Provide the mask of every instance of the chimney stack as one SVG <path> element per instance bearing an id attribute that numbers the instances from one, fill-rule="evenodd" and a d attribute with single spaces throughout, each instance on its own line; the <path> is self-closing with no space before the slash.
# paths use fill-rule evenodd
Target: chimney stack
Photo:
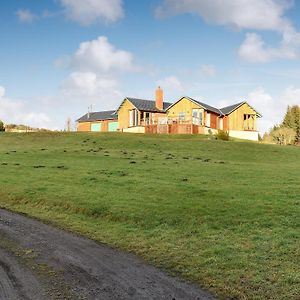
<path id="1" fill-rule="evenodd" d="M 163 91 L 160 86 L 159 86 L 156 91 L 156 106 L 159 110 L 163 110 Z"/>

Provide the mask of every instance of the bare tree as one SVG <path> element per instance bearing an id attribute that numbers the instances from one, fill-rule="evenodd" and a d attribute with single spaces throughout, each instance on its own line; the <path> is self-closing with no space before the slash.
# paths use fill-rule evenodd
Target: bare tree
<path id="1" fill-rule="evenodd" d="M 66 127 L 65 131 L 70 132 L 72 131 L 72 123 L 71 118 L 67 118 L 66 125 Z"/>

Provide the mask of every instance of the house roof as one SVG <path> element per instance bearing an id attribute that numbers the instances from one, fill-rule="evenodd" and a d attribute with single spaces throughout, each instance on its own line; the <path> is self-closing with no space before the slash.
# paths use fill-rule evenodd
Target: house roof
<path id="1" fill-rule="evenodd" d="M 223 114 L 221 110 L 212 106 L 206 104 L 202 102 L 201 102 L 189 97 L 184 97 L 187 98 L 197 103 L 201 106 L 208 111 L 210 111 L 221 115 Z"/>
<path id="2" fill-rule="evenodd" d="M 245 101 L 242 102 L 241 102 L 225 107 L 220 109 L 224 115 L 228 115 L 233 112 L 233 111 L 237 109 L 244 104 L 246 104 L 252 109 L 255 111 L 258 117 L 261 117 L 261 114 L 259 113 Z"/>
<path id="3" fill-rule="evenodd" d="M 117 119 L 118 116 L 117 115 L 114 109 L 109 111 L 91 112 L 86 114 L 77 120 L 77 122 L 91 122 L 95 121 L 112 120 Z"/>
<path id="4" fill-rule="evenodd" d="M 190 97 L 185 96 L 183 97 L 182 97 L 177 101 L 169 106 L 167 109 L 171 108 L 173 106 L 183 99 L 185 98 L 190 100 L 191 101 L 204 108 L 205 110 L 216 113 L 216 114 L 223 115 L 223 114 L 220 110 L 216 108 L 199 101 L 196 100 Z"/>
<path id="5" fill-rule="evenodd" d="M 246 102 L 241 102 L 225 107 L 221 108 L 221 112 L 222 111 L 224 115 L 228 115 L 229 114 L 238 108 Z"/>
<path id="6" fill-rule="evenodd" d="M 171 104 L 172 103 L 164 102 L 163 105 L 163 110 L 159 110 L 156 106 L 156 102 L 152 100 L 148 100 L 135 98 L 128 97 L 124 99 L 124 100 L 118 109 L 121 107 L 125 100 L 127 100 L 131 102 L 137 109 L 141 111 L 158 112 L 164 112 Z"/>

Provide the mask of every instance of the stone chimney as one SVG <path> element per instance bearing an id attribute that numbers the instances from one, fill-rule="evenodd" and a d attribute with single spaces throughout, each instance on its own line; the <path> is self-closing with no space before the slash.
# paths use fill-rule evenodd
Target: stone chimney
<path id="1" fill-rule="evenodd" d="M 158 110 L 163 110 L 163 90 L 159 87 L 161 86 L 159 86 L 156 91 L 156 108 L 160 109 Z"/>

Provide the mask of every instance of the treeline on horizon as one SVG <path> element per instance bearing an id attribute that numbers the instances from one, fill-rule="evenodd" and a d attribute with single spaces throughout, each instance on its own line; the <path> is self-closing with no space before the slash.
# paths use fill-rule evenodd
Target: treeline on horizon
<path id="1" fill-rule="evenodd" d="M 4 132 L 4 131 L 8 132 L 19 131 L 31 131 L 42 132 L 46 132 L 50 131 L 49 129 L 41 128 L 36 128 L 29 126 L 21 124 L 8 124 L 4 125 L 4 124 L 0 119 L 0 132 Z"/>

